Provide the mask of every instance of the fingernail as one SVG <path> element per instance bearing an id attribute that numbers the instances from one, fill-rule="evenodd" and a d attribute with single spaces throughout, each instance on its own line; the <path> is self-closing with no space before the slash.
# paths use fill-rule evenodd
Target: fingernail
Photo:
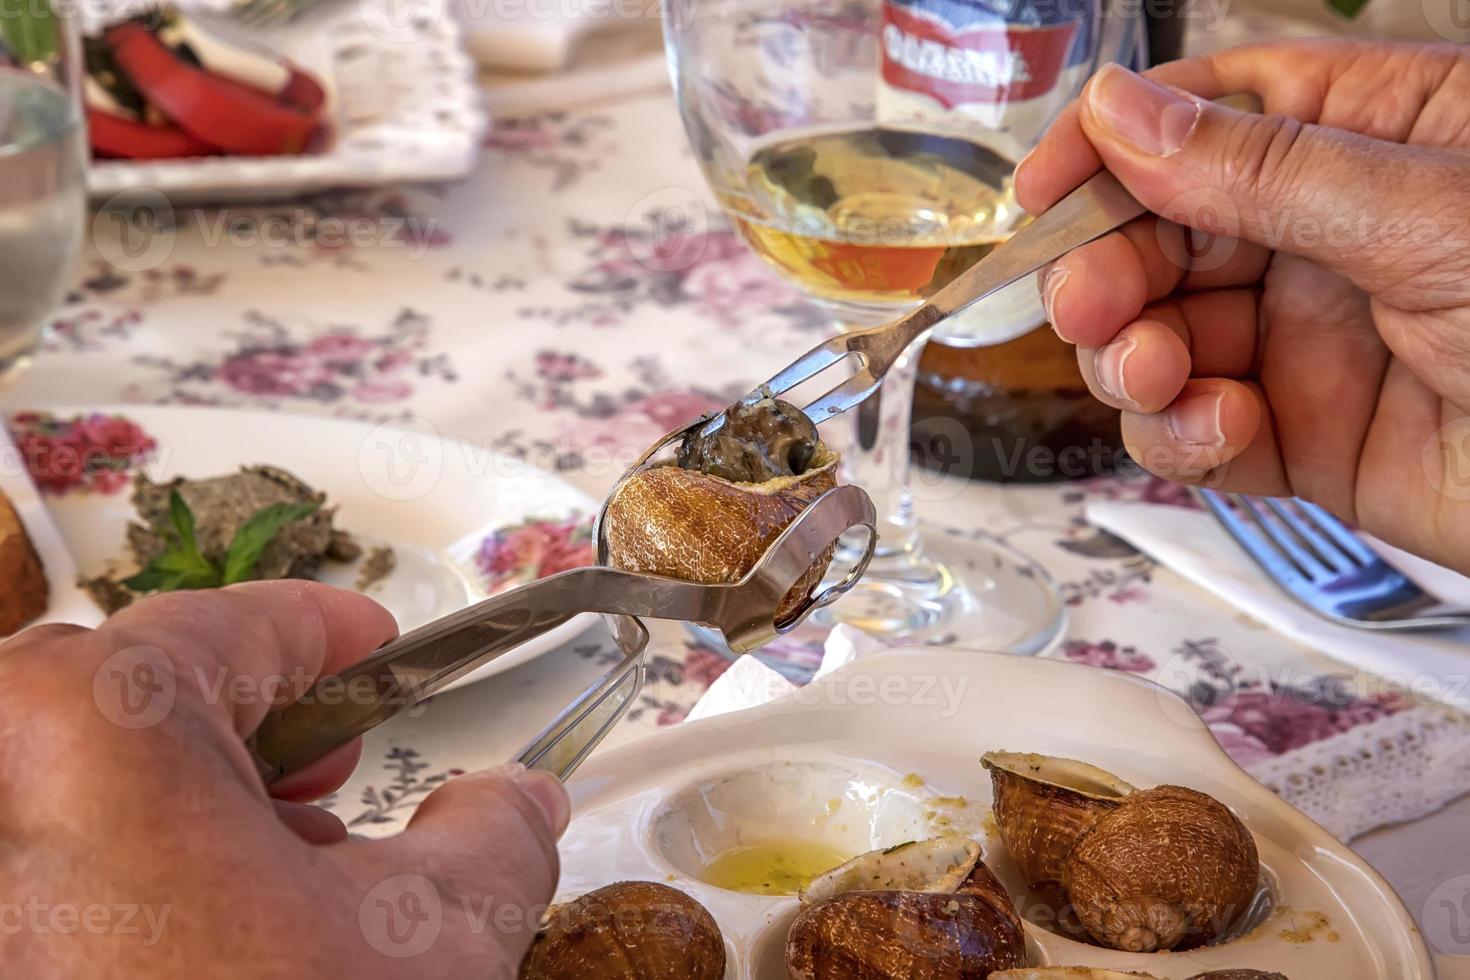
<path id="1" fill-rule="evenodd" d="M 1116 400 L 1133 404 L 1133 400 L 1127 392 L 1124 372 L 1126 363 L 1137 345 L 1133 338 L 1126 336 L 1115 340 L 1098 350 L 1094 356 L 1094 366 L 1098 384 L 1108 396 Z"/>
<path id="2" fill-rule="evenodd" d="M 560 781 L 550 774 L 539 770 L 528 770 L 521 766 L 521 771 L 512 773 L 511 777 L 517 788 L 539 806 L 545 815 L 546 821 L 558 837 L 568 826 L 570 818 L 570 802 L 566 791 Z"/>
<path id="3" fill-rule="evenodd" d="M 1221 390 L 1206 392 L 1183 399 L 1170 408 L 1166 414 L 1166 423 L 1171 433 L 1180 441 L 1194 445 L 1220 447 L 1224 444 L 1225 439 L 1220 420 L 1220 412 L 1225 393 Z"/>
<path id="4" fill-rule="evenodd" d="M 1055 330 L 1054 304 L 1069 274 L 1065 266 L 1055 262 L 1045 272 L 1042 283 L 1042 302 L 1048 320 Z"/>
<path id="5" fill-rule="evenodd" d="M 1167 156 L 1181 150 L 1194 128 L 1201 112 L 1201 103 L 1111 62 L 1099 72 L 1088 90 L 1087 105 L 1094 118 L 1122 139 L 1144 153 Z"/>

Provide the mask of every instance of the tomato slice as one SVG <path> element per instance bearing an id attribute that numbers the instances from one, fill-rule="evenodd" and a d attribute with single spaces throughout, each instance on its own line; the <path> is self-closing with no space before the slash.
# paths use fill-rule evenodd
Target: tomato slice
<path id="1" fill-rule="evenodd" d="M 210 155 L 218 152 L 215 147 L 196 138 L 176 126 L 156 126 L 121 117 L 93 107 L 87 107 L 87 118 L 89 141 L 93 151 L 102 156 L 131 159 L 161 159 Z"/>
<path id="2" fill-rule="evenodd" d="M 294 68 L 291 79 L 280 94 L 268 94 L 235 81 L 216 76 L 183 61 L 141 24 L 131 20 L 108 29 L 104 36 L 115 55 L 117 63 L 145 98 L 183 131 L 196 140 L 230 154 L 264 156 L 302 153 L 320 128 L 324 94 L 319 82 Z"/>

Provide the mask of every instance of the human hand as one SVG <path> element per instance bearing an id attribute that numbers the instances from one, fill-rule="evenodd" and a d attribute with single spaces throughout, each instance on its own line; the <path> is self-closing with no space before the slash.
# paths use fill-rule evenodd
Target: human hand
<path id="1" fill-rule="evenodd" d="M 36 627 L 0 645 L 0 958 L 13 976 L 91 976 L 353 978 L 466 976 L 512 978 L 558 877 L 556 842 L 570 815 L 565 790 L 548 774 L 504 769 L 453 778 L 425 797 L 402 835 L 378 840 L 351 840 L 338 818 L 306 803 L 340 786 L 357 762 L 360 742 L 342 748 L 266 791 L 243 743 L 273 703 L 301 694 L 316 676 L 339 671 L 397 634 L 392 616 L 369 598 L 310 582 L 270 582 L 147 598 L 94 630 L 64 626 Z"/>
<path id="2" fill-rule="evenodd" d="M 1407 550 L 1470 572 L 1470 76 L 1470 53 L 1459 47 L 1321 41 L 1250 46 L 1161 66 L 1143 78 L 1114 65 L 1099 73 L 1017 170 L 1020 203 L 1035 213 L 1045 209 L 1104 165 L 1153 213 L 1066 256 L 1041 273 L 1049 319 L 1060 336 L 1077 345 L 1081 370 L 1095 396 L 1122 410 L 1124 443 L 1142 467 L 1181 482 L 1256 494 L 1302 497 Z M 1258 94 L 1267 114 L 1250 116 L 1206 101 L 1235 93 Z"/>

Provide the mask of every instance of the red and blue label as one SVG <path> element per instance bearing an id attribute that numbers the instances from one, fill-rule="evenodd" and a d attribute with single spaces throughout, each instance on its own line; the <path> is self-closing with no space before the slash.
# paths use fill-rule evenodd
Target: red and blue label
<path id="1" fill-rule="evenodd" d="M 948 108 L 968 103 L 1006 103 L 1033 99 L 1053 90 L 1064 67 L 1086 58 L 1085 35 L 1090 24 L 1091 3 L 1084 0 L 890 0 L 884 4 L 882 35 L 884 81 L 895 87 L 932 96 Z"/>

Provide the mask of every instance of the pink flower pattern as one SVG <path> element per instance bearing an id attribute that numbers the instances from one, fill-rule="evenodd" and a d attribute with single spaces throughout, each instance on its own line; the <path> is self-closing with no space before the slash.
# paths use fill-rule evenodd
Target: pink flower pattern
<path id="1" fill-rule="evenodd" d="M 722 336 L 760 329 L 787 346 L 828 329 L 824 316 L 722 226 L 680 225 L 673 214 L 603 215 L 600 224 L 578 218 L 550 231 L 540 210 L 536 225 L 509 229 L 544 266 L 467 270 L 502 291 L 524 290 L 530 267 L 556 269 L 561 300 L 518 310 L 501 306 L 508 322 L 487 324 L 485 331 L 551 327 L 532 349 L 489 362 L 493 372 L 475 379 L 490 386 L 508 379 L 515 399 L 536 427 L 522 432 L 519 418 L 494 433 L 495 449 L 552 461 L 554 468 L 584 468 L 592 450 L 640 450 L 670 429 L 729 403 L 753 378 L 713 370 L 708 380 L 662 370 L 656 354 L 620 363 L 587 337 L 630 326 L 646 311 L 670 311 Z M 187 404 L 229 403 L 377 417 L 432 402 L 433 387 L 459 380 L 428 316 L 409 310 L 384 323 L 306 323 L 257 312 L 209 333 L 213 340 L 196 359 L 177 364 L 160 355 L 148 319 L 156 307 L 197 301 L 240 287 L 218 266 L 218 249 L 193 264 L 178 262 L 134 274 L 94 261 L 51 326 L 46 356 L 67 357 L 127 347 L 130 363 L 153 374 L 135 397 Z M 1244 683 L 1221 660 L 1207 684 L 1186 693 L 1228 751 L 1247 766 L 1403 709 L 1393 698 L 1323 697 L 1312 689 Z M 1068 607 L 1086 612 L 1154 601 L 1150 560 L 1084 524 L 1080 507 L 1091 497 L 1195 507 L 1188 489 L 1151 476 L 1138 474 L 1077 484 L 1060 492 L 1067 523 L 1057 531 L 1084 579 L 1061 584 Z M 11 421 L 22 455 L 45 493 L 120 492 L 133 469 L 155 449 L 153 440 L 124 417 L 88 415 L 64 419 L 23 412 Z M 620 136 L 613 112 L 571 111 L 499 120 L 484 141 L 496 181 L 531 170 L 557 194 L 605 167 Z M 592 561 L 591 531 L 582 519 L 544 518 L 501 529 L 481 542 L 475 566 L 494 590 Z M 450 238 L 416 216 L 439 213 L 433 195 L 451 191 L 338 191 L 287 205 L 311 218 L 405 218 L 400 235 L 425 235 L 407 244 L 447 245 Z M 664 724 L 681 718 L 694 698 L 729 666 L 721 654 L 689 644 L 645 695 L 646 716 Z M 729 90 L 711 93 L 717 109 L 743 131 L 759 134 L 801 118 L 805 106 L 777 91 L 757 99 Z M 1140 649 L 1116 638 L 1066 642 L 1060 656 L 1097 667 L 1150 676 L 1175 650 Z M 326 264 L 351 270 L 361 251 L 322 238 L 301 248 L 253 250 L 254 261 L 270 265 Z M 792 634 L 769 646 L 760 656 L 797 676 L 820 661 L 820 636 Z M 857 6 L 832 11 L 834 18 L 864 16 Z M 1128 639 L 1146 646 L 1142 628 Z M 256 218 L 274 212 L 250 207 Z"/>
<path id="2" fill-rule="evenodd" d="M 234 395 L 264 401 L 348 402 L 370 407 L 402 403 L 414 396 L 417 381 L 428 377 L 451 383 L 458 378 L 446 359 L 429 351 L 431 325 L 423 315 L 405 309 L 382 331 L 374 333 L 350 326 L 301 327 L 255 313 L 247 315 L 248 329 L 240 335 L 238 347 L 217 360 L 178 364 L 162 359 L 149 360 L 150 366 L 170 371 L 177 401 L 230 401 Z"/>
<path id="3" fill-rule="evenodd" d="M 109 494 L 118 492 L 130 484 L 132 471 L 158 447 L 156 441 L 134 422 L 120 415 L 89 414 L 64 418 L 43 412 L 19 412 L 10 417 L 9 429 L 28 472 L 41 492 L 59 496 L 71 491 Z"/>
<path id="4" fill-rule="evenodd" d="M 590 516 L 580 515 L 563 519 L 532 518 L 522 523 L 497 529 L 483 540 L 474 558 L 475 566 L 484 578 L 486 590 L 492 594 L 567 570 L 592 564 L 594 556 Z"/>
<path id="5" fill-rule="evenodd" d="M 1108 640 L 1096 643 L 1090 643 L 1078 640 L 1069 640 L 1064 644 L 1063 655 L 1070 660 L 1096 667 L 1135 673 L 1145 673 L 1155 670 L 1157 665 L 1152 658 L 1139 652 L 1132 646 L 1119 647 L 1115 642 Z"/>

